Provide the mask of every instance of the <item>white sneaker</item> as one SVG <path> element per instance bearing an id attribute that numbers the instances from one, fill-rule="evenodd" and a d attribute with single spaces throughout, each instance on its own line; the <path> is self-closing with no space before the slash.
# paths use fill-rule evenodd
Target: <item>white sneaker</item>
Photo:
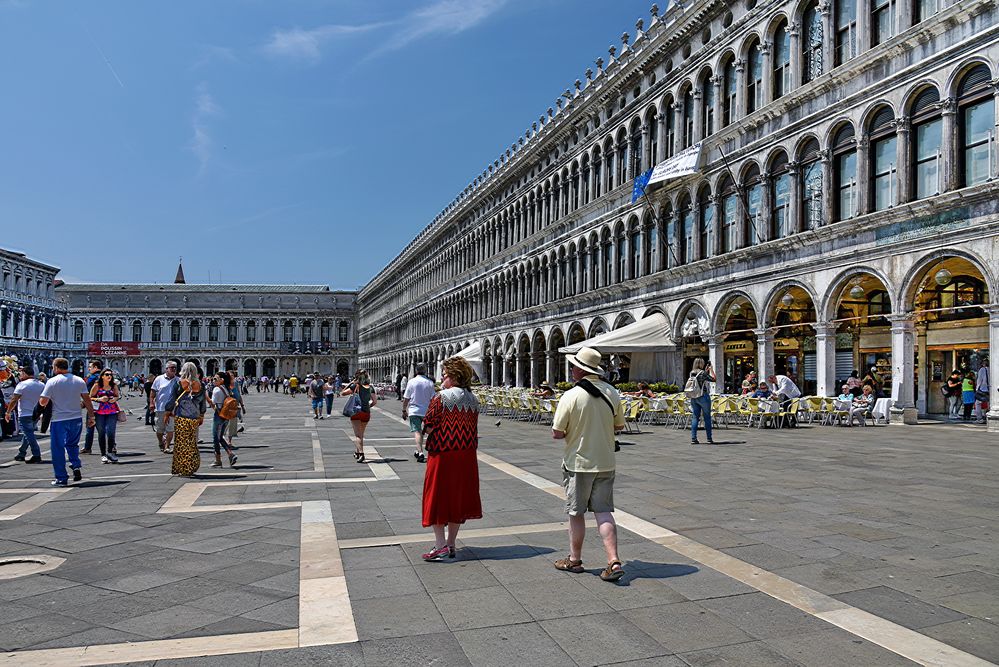
<path id="1" fill-rule="evenodd" d="M 101 457 L 101 461 L 103 464 L 107 464 L 110 463 L 108 456 L 105 455 Z"/>

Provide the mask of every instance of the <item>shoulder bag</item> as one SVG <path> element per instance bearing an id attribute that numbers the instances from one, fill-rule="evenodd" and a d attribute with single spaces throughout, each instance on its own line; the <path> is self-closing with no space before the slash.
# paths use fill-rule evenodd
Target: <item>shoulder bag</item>
<path id="1" fill-rule="evenodd" d="M 585 391 L 592 396 L 600 398 L 607 406 L 611 411 L 612 419 L 612 423 L 616 415 L 614 407 L 604 393 L 602 392 L 594 385 L 589 380 L 584 378 L 576 383 L 576 386 L 581 387 Z M 619 442 L 616 438 L 614 441 L 614 451 L 617 452 L 622 448 Z"/>
<path id="2" fill-rule="evenodd" d="M 342 414 L 347 417 L 352 417 L 362 411 L 362 404 L 360 396 L 360 385 L 355 385 L 350 396 L 347 401 L 343 409 Z"/>
<path id="3" fill-rule="evenodd" d="M 239 407 L 238 401 L 234 398 L 232 396 L 228 390 L 224 389 L 226 397 L 218 413 L 220 418 L 227 420 L 233 419 L 238 415 Z"/>

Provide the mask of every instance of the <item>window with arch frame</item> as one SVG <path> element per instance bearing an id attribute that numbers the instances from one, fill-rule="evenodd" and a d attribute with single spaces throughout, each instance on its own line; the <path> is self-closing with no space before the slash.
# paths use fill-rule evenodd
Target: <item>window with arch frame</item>
<path id="1" fill-rule="evenodd" d="M 942 128 L 943 124 L 938 93 L 934 87 L 928 87 L 917 94 L 910 108 L 912 127 L 910 134 L 913 144 L 910 152 L 912 187 L 913 198 L 917 200 L 936 195 L 942 191 L 942 159 L 943 139 Z"/>
<path id="2" fill-rule="evenodd" d="M 157 343 L 162 341 L 162 323 L 158 320 L 154 320 L 151 326 L 151 341 Z"/>
<path id="3" fill-rule="evenodd" d="M 857 152 L 854 128 L 850 123 L 844 123 L 834 134 L 831 147 L 833 165 L 834 219 L 838 221 L 852 218 L 858 214 L 858 184 L 856 179 L 857 173 Z"/>
<path id="4" fill-rule="evenodd" d="M 79 343 L 84 342 L 84 326 L 82 321 L 76 319 L 73 326 L 73 338 L 74 342 Z"/>
<path id="5" fill-rule="evenodd" d="M 142 330 L 143 326 L 141 321 L 135 320 L 132 324 L 132 342 L 141 342 L 142 338 Z"/>
<path id="6" fill-rule="evenodd" d="M 987 65 L 981 64 L 973 67 L 962 76 L 957 89 L 958 103 L 958 121 L 960 157 L 959 162 L 960 186 L 965 187 L 977 185 L 994 179 L 996 171 L 996 150 L 995 99 L 991 89 L 991 70 Z"/>
<path id="7" fill-rule="evenodd" d="M 770 231 L 770 238 L 774 240 L 784 238 L 790 235 L 792 222 L 791 211 L 791 177 L 786 156 L 782 154 L 771 164 L 770 191 L 771 210 Z"/>
<path id="8" fill-rule="evenodd" d="M 870 146 L 869 151 L 869 170 L 871 205 L 871 211 L 885 210 L 896 205 L 898 201 L 896 180 L 897 170 L 897 136 L 892 109 L 886 105 L 878 110 L 873 116 L 869 125 Z"/>
<path id="9" fill-rule="evenodd" d="M 804 230 L 813 230 L 821 226 L 823 214 L 823 183 L 822 164 L 819 154 L 819 145 L 816 140 L 810 139 L 801 150 L 799 161 L 800 192 L 802 193 L 801 212 L 802 218 L 800 228 Z"/>
<path id="10" fill-rule="evenodd" d="M 746 79 L 746 112 L 751 113 L 761 108 L 764 104 L 763 73 L 763 59 L 759 41 L 755 41 L 748 49 L 745 75 Z"/>
<path id="11" fill-rule="evenodd" d="M 778 99 L 791 91 L 791 60 L 790 35 L 786 21 L 781 21 L 774 33 L 774 42 L 772 50 L 773 74 L 773 100 Z"/>
<path id="12" fill-rule="evenodd" d="M 715 254 L 714 206 L 711 201 L 710 192 L 706 187 L 700 190 L 698 194 L 697 204 L 698 214 L 698 226 L 700 237 L 700 259 L 705 259 L 709 258 Z"/>
<path id="13" fill-rule="evenodd" d="M 104 325 L 102 321 L 99 320 L 93 323 L 93 340 L 96 342 L 102 342 L 104 338 Z"/>
<path id="14" fill-rule="evenodd" d="M 824 72 L 823 53 L 823 31 L 822 16 L 818 6 L 818 1 L 816 0 L 808 4 L 803 13 L 802 18 L 803 33 L 802 38 L 802 82 L 807 83 L 821 76 Z"/>

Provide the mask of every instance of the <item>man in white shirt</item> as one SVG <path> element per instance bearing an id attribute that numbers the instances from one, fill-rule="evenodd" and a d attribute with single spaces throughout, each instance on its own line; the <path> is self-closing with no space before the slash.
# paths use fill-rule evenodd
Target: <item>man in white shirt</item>
<path id="1" fill-rule="evenodd" d="M 10 421 L 16 407 L 18 410 L 19 420 L 22 436 L 22 443 L 14 461 L 22 461 L 32 464 L 42 463 L 39 446 L 35 436 L 35 425 L 33 414 L 45 385 L 34 378 L 34 369 L 30 366 L 22 366 L 20 370 L 19 381 L 15 388 L 13 396 L 6 409 L 5 420 Z M 25 459 L 29 446 L 32 454 L 30 459 Z"/>
<path id="2" fill-rule="evenodd" d="M 165 373 L 157 377 L 152 384 L 149 399 L 149 409 L 155 412 L 155 432 L 161 452 L 172 453 L 172 443 L 174 431 L 174 420 L 166 420 L 167 405 L 172 396 L 174 385 L 179 381 L 177 376 L 178 368 L 176 362 L 170 361 L 166 367 Z"/>
<path id="3" fill-rule="evenodd" d="M 424 437 L 422 423 L 430 402 L 436 392 L 434 382 L 426 377 L 427 369 L 425 364 L 421 363 L 416 365 L 416 376 L 406 384 L 403 394 L 402 419 L 409 421 L 410 429 L 413 434 L 416 447 L 414 458 L 421 463 L 426 461 L 423 445 Z"/>
<path id="4" fill-rule="evenodd" d="M 791 378 L 785 375 L 768 376 L 768 381 L 775 396 L 781 407 L 781 410 L 787 410 L 792 399 L 801 397 L 801 391 Z M 797 426 L 796 420 L 792 417 L 788 422 L 789 425 Z"/>
<path id="5" fill-rule="evenodd" d="M 68 485 L 66 466 L 67 455 L 72 469 L 74 481 L 80 481 L 82 477 L 81 470 L 82 464 L 79 457 L 79 442 L 83 428 L 83 421 L 80 414 L 81 401 L 87 412 L 87 427 L 95 427 L 95 413 L 85 381 L 69 372 L 69 363 L 67 359 L 59 357 L 53 361 L 53 371 L 56 375 L 46 383 L 38 402 L 44 408 L 50 401 L 54 404 L 51 422 L 50 448 L 55 478 L 51 485 L 63 487 Z"/>

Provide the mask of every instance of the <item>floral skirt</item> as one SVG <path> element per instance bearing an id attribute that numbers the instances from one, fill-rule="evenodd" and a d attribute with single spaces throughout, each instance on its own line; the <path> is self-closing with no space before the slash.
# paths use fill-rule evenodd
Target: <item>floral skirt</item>
<path id="1" fill-rule="evenodd" d="M 197 444 L 198 424 L 197 420 L 176 417 L 175 422 L 175 432 L 174 449 L 171 472 L 175 475 L 190 476 L 197 472 L 201 462 Z"/>

